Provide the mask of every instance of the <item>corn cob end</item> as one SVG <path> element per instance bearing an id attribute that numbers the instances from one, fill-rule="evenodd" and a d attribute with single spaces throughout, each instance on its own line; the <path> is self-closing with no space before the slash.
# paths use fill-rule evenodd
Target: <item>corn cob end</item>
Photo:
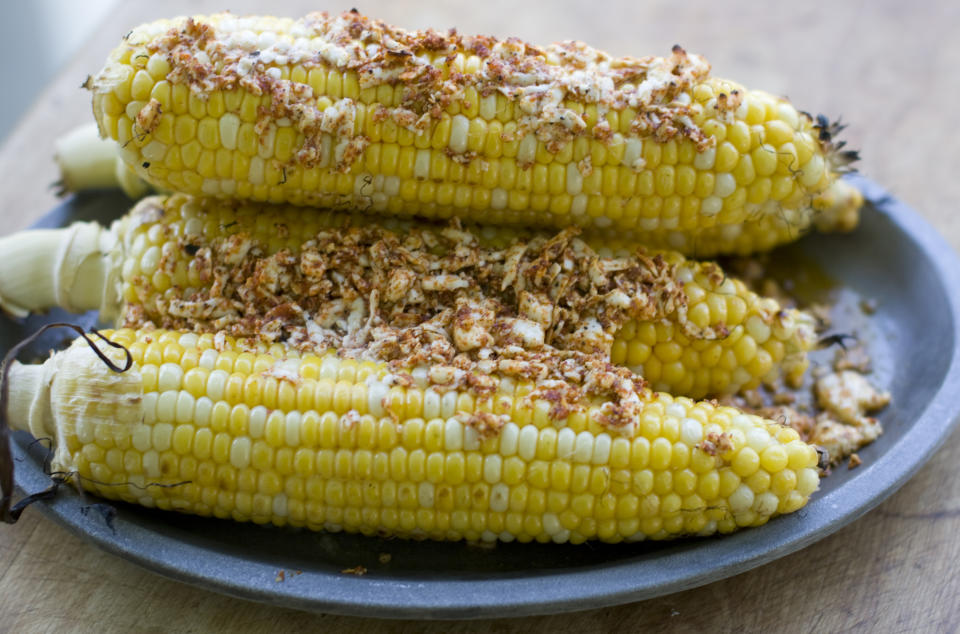
<path id="1" fill-rule="evenodd" d="M 120 308 L 119 293 L 120 270 L 116 263 L 120 255 L 119 244 L 112 232 L 95 223 L 79 222 L 62 229 L 29 230 L 0 238 L 0 250 L 18 266 L 0 268 L 0 308 L 17 318 L 58 305 L 69 312 L 78 313 L 99 308 L 102 318 L 107 320 L 117 317 Z"/>
<path id="2" fill-rule="evenodd" d="M 863 195 L 858 188 L 844 180 L 837 180 L 814 200 L 814 207 L 817 211 L 814 217 L 814 225 L 817 230 L 824 233 L 839 232 L 849 232 L 855 229 L 859 222 L 860 211 L 864 201 Z"/>
<path id="3" fill-rule="evenodd" d="M 432 384 L 389 385 L 384 366 L 339 359 L 334 354 L 298 356 L 290 347 L 243 343 L 229 338 L 160 331 L 116 331 L 110 338 L 129 347 L 135 367 L 121 375 L 107 369 L 81 341 L 36 367 L 16 365 L 11 370 L 11 419 L 37 434 L 56 438 L 56 468 L 74 474 L 82 486 L 103 496 L 159 508 L 244 521 L 417 538 L 578 542 L 593 538 L 612 542 L 731 532 L 801 508 L 818 486 L 817 453 L 790 429 L 731 408 L 660 394 L 648 394 L 636 419 L 624 428 L 606 428 L 590 411 L 556 420 L 541 399 L 525 400 L 531 386 L 501 382 L 495 401 L 510 404 L 501 416 L 487 410 L 466 391 L 439 392 Z"/>
<path id="4" fill-rule="evenodd" d="M 61 177 L 58 183 L 61 194 L 96 189 L 120 188 L 128 197 L 135 200 L 147 194 L 152 188 L 135 174 L 120 158 L 116 142 L 110 138 L 101 138 L 97 123 L 91 123 L 74 129 L 56 141 L 54 158 L 60 170 Z"/>
<path id="5" fill-rule="evenodd" d="M 316 13 L 300 20 L 217 15 L 150 23 L 133 30 L 89 83 L 101 131 L 120 142 L 123 159 L 143 178 L 166 189 L 208 195 L 326 207 L 347 206 L 376 213 L 561 228 L 571 225 L 659 241 L 755 223 L 736 240 L 716 240 L 707 248 L 716 253 L 757 251 L 800 235 L 768 225 L 781 216 L 810 216 L 810 200 L 836 179 L 834 126 L 803 114 L 785 100 L 710 76 L 708 62 L 677 47 L 665 58 L 616 58 L 576 42 L 537 47 L 519 41 L 404 31 L 350 12 L 337 16 Z M 667 246 L 698 255 L 694 239 Z M 407 55 L 384 47 L 394 41 Z"/>

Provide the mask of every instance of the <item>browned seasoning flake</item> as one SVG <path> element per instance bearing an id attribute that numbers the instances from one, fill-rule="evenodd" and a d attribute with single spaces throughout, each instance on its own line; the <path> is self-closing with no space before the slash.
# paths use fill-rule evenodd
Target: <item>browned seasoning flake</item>
<path id="1" fill-rule="evenodd" d="M 156 99 L 151 99 L 138 113 L 135 119 L 137 126 L 137 132 L 145 135 L 153 132 L 159 124 L 162 111 L 160 102 Z"/>
<path id="2" fill-rule="evenodd" d="M 833 368 L 836 372 L 840 372 L 844 370 L 854 370 L 863 374 L 869 374 L 872 370 L 872 364 L 870 356 L 865 345 L 859 342 L 856 346 L 844 348 L 839 348 L 835 353 Z"/>
<path id="3" fill-rule="evenodd" d="M 341 570 L 341 573 L 353 575 L 358 576 L 363 576 L 368 572 L 367 568 L 361 565 L 358 565 L 353 567 Z"/>
<path id="4" fill-rule="evenodd" d="M 255 96 L 270 95 L 269 107 L 260 107 L 254 131 L 263 136 L 271 122 L 286 118 L 304 137 L 288 163 L 311 168 L 332 153 L 321 141 L 325 133 L 336 137 L 333 165 L 337 171 L 346 172 L 370 142 L 356 123 L 359 103 L 346 97 L 325 108 L 319 107 L 311 84 L 285 78 L 277 66 L 281 63 L 300 64 L 308 73 L 314 69 L 356 73 L 360 90 L 403 84 L 398 103 L 374 114 L 378 118 L 391 117 L 399 126 L 412 131 L 426 130 L 452 104 L 476 108 L 475 99 L 496 94 L 507 99 L 522 116 L 515 136 L 533 135 L 554 154 L 582 135 L 612 144 L 615 134 L 603 117 L 590 127 L 583 116 L 583 105 L 634 114 L 629 126 L 632 134 L 651 135 L 662 143 L 674 138 L 690 138 L 701 152 L 715 145 L 715 138 L 704 133 L 694 122 L 702 106 L 690 100 L 691 88 L 709 75 L 709 63 L 677 46 L 666 57 L 617 58 L 579 42 L 564 42 L 539 48 L 512 37 L 502 40 L 486 36 L 463 36 L 456 32 L 408 31 L 350 11 L 337 15 L 315 13 L 288 24 L 300 37 L 293 45 L 269 46 L 243 36 L 242 19 L 226 15 L 186 19 L 164 33 L 140 42 L 143 33 L 122 44 L 140 55 L 163 55 L 170 67 L 165 80 L 173 85 L 186 85 L 202 101 L 215 91 L 242 89 Z M 717 102 L 721 113 L 734 112 L 743 98 L 736 90 Z M 107 68 L 84 84 L 95 91 L 112 81 Z M 463 57 L 473 52 L 481 59 L 477 68 L 463 69 Z"/>
<path id="5" fill-rule="evenodd" d="M 686 318 L 687 298 L 675 264 L 641 249 L 626 257 L 601 257 L 570 229 L 553 234 L 522 233 L 505 247 L 485 246 L 479 235 L 455 222 L 445 226 L 422 225 L 399 234 L 377 225 L 323 229 L 295 251 L 284 248 L 274 251 L 240 227 L 228 235 L 208 239 L 201 236 L 177 236 L 179 253 L 194 252 L 192 267 L 204 284 L 189 290 L 172 287 L 148 307 L 132 303 L 124 316 L 124 326 L 140 327 L 149 322 L 164 328 L 224 333 L 235 337 L 287 343 L 303 350 L 336 349 L 341 357 L 386 362 L 396 384 L 411 384 L 410 369 L 428 366 L 428 382 L 438 392 L 464 389 L 481 399 L 494 396 L 503 377 L 537 384 L 527 398 L 548 400 L 552 419 L 563 420 L 595 398 L 605 401 L 595 418 L 611 429 L 626 429 L 634 423 L 648 391 L 643 378 L 608 361 L 615 335 L 627 321 L 675 320 L 690 339 L 724 336 L 723 323 L 700 329 Z M 503 422 L 494 402 L 491 415 L 470 423 L 484 434 L 496 433 Z M 159 269 L 173 277 L 179 260 L 161 257 Z M 150 279 L 132 280 L 148 290 Z M 282 374 L 272 377 L 282 381 L 296 381 Z M 213 343 L 219 350 L 222 334 Z"/>
<path id="6" fill-rule="evenodd" d="M 725 432 L 721 433 L 711 432 L 707 434 L 706 438 L 697 444 L 696 447 L 708 455 L 715 456 L 722 454 L 732 449 L 733 445 L 730 436 Z"/>

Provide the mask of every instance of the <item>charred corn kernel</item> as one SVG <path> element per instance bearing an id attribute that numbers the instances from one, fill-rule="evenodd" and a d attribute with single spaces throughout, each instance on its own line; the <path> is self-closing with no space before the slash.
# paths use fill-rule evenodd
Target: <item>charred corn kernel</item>
<path id="1" fill-rule="evenodd" d="M 676 534 L 704 534 L 762 523 L 772 516 L 799 509 L 818 485 L 816 452 L 774 423 L 709 403 L 645 392 L 643 420 L 616 431 L 575 431 L 556 420 L 543 427 L 509 421 L 495 435 L 482 438 L 459 416 L 429 419 L 344 415 L 332 409 L 299 411 L 300 398 L 279 399 L 269 413 L 264 402 L 229 404 L 222 386 L 214 394 L 209 389 L 226 370 L 211 370 L 204 383 L 193 369 L 177 374 L 168 358 L 207 355 L 206 365 L 216 368 L 220 355 L 244 372 L 256 372 L 257 362 L 250 362 L 251 344 L 275 363 L 297 362 L 298 390 L 315 390 L 299 371 L 320 367 L 329 376 L 363 376 L 365 390 L 374 390 L 387 374 L 385 365 L 359 365 L 331 354 L 318 356 L 275 345 L 238 343 L 225 336 L 214 349 L 200 337 L 155 330 L 105 333 L 134 347 L 159 346 L 155 360 L 137 362 L 127 373 L 112 373 L 81 340 L 41 365 L 13 364 L 10 375 L 12 419 L 37 436 L 73 439 L 55 448 L 53 467 L 85 474 L 82 485 L 103 496 L 149 506 L 247 521 L 441 539 L 507 539 L 555 541 L 663 539 Z M 705 424 L 730 435 L 733 448 L 716 457 L 697 448 Z M 169 422 L 181 401 L 190 408 L 184 421 Z M 197 386 L 206 386 L 206 393 L 196 398 Z M 50 407 L 33 407 L 39 397 Z M 143 382 L 148 373 L 162 378 Z M 423 387 L 393 388 L 423 392 Z"/>
<path id="2" fill-rule="evenodd" d="M 428 47 L 409 63 L 439 73 L 439 90 L 446 95 L 458 94 L 440 112 L 425 106 L 438 98 L 376 63 L 379 43 L 347 48 L 356 31 L 379 33 L 384 27 L 355 12 L 308 22 L 261 17 L 239 19 L 225 14 L 196 18 L 189 28 L 181 20 L 153 22 L 134 29 L 89 84 L 100 129 L 125 145 L 123 156 L 142 177 L 169 190 L 178 185 L 193 194 L 214 194 L 319 206 L 348 205 L 372 210 L 446 217 L 454 210 L 464 219 L 494 219 L 498 223 L 610 227 L 661 243 L 672 240 L 689 253 L 767 248 L 792 237 L 784 232 L 742 236 L 698 246 L 700 234 L 715 227 L 719 211 L 730 232 L 754 219 L 767 231 L 777 231 L 771 219 L 784 214 L 802 216 L 796 235 L 815 213 L 809 201 L 829 187 L 847 159 L 830 142 L 831 127 L 798 112 L 789 102 L 709 76 L 706 61 L 676 48 L 669 59 L 655 59 L 634 71 L 645 77 L 650 65 L 670 70 L 671 83 L 652 91 L 669 93 L 666 107 L 653 103 L 631 83 L 616 82 L 613 96 L 584 90 L 572 79 L 585 73 L 593 84 L 609 81 L 611 71 L 600 52 L 585 47 L 577 67 L 554 48 L 519 47 L 515 40 L 491 43 L 493 56 L 483 58 L 463 50 L 459 39 Z M 277 173 L 254 166 L 237 180 L 214 169 L 196 151 L 184 152 L 188 129 L 172 135 L 157 123 L 166 111 L 198 122 L 197 137 L 202 148 L 250 155 L 252 137 L 243 134 L 240 122 L 261 127 L 256 152 L 265 163 L 279 166 Z M 511 83 L 504 92 L 501 67 L 491 72 L 491 60 L 503 58 L 551 69 L 529 86 Z M 169 55 L 168 31 L 200 28 L 209 37 L 188 39 Z M 159 161 L 173 148 L 185 159 L 164 171 L 144 167 L 144 162 Z M 451 158 L 450 170 L 431 171 L 430 150 Z M 695 199 L 681 225 L 677 223 L 677 194 Z M 652 128 L 646 117 L 651 106 L 675 125 Z M 781 174 L 777 185 L 753 187 L 756 177 Z M 635 201 L 644 214 L 624 214 L 619 200 Z M 249 82 L 227 91 L 220 80 L 240 76 Z M 333 178 L 300 179 L 304 169 L 318 169 Z M 349 185 L 362 173 L 371 177 L 363 192 Z M 201 82 L 195 81 L 197 67 L 211 69 Z M 377 177 L 397 174 L 401 181 L 393 185 Z M 283 101 L 275 103 L 279 82 L 284 82 Z M 551 99 L 530 99 L 548 89 Z M 309 41 L 301 35 L 305 28 L 316 35 Z M 402 34 L 414 42 L 424 34 Z M 402 76 L 422 77 L 409 69 Z"/>
<path id="3" fill-rule="evenodd" d="M 69 275 L 84 287 L 57 296 L 79 297 L 63 307 L 76 312 L 97 308 L 106 319 L 132 309 L 159 324 L 167 318 L 169 308 L 185 296 L 213 285 L 212 277 L 201 278 L 196 272 L 216 245 L 232 239 L 250 239 L 263 247 L 263 255 L 270 257 L 284 248 L 294 254 L 321 229 L 339 228 L 349 223 L 349 215 L 284 206 L 262 213 L 264 207 L 178 195 L 145 199 L 108 231 L 92 224 L 79 224 L 63 230 L 62 243 L 75 250 L 63 262 L 80 261 L 99 253 L 107 263 L 98 274 L 78 278 L 67 270 L 52 272 L 53 277 Z M 629 322 L 617 333 L 611 347 L 611 362 L 629 367 L 649 380 L 653 389 L 697 398 L 754 388 L 773 371 L 794 383 L 801 378 L 808 364 L 806 353 L 815 341 L 814 320 L 809 314 L 791 309 L 781 311 L 778 304 L 750 292 L 741 281 L 727 277 L 716 264 L 695 262 L 670 251 L 658 253 L 673 269 L 672 281 L 682 288 L 687 300 L 685 316 L 674 312 L 664 323 Z M 189 393 L 200 396 L 200 380 L 207 380 L 207 389 L 217 394 L 229 389 L 228 401 L 250 403 L 261 393 L 268 407 L 300 396 L 289 383 L 263 377 L 229 381 L 222 375 L 191 373 L 186 379 Z M 367 412 L 367 393 L 353 388 L 355 367 L 346 363 L 338 376 L 320 377 L 347 381 L 341 384 L 316 383 L 310 397 L 318 409 L 332 408 L 341 414 L 351 409 Z M 11 311 L 47 308 L 45 286 L 55 283 L 53 278 L 31 286 L 7 283 L 0 274 L 0 304 Z M 469 228 L 484 247 L 503 248 L 515 239 L 534 235 L 509 228 Z M 252 356 L 219 354 L 214 362 L 196 356 L 196 363 L 227 372 L 249 373 Z M 588 241 L 602 257 L 628 257 L 636 252 L 629 240 Z M 407 393 L 405 415 L 429 419 L 439 416 L 438 406 L 423 403 L 421 394 Z M 386 229 L 402 232 L 423 226 L 408 220 L 381 220 Z M 143 348 L 142 361 L 154 364 L 161 349 L 151 343 Z M 11 236 L 1 245 L 10 250 L 33 244 L 19 236 Z M 171 363 L 179 363 L 183 348 L 164 351 Z M 276 238 L 279 225 L 290 233 L 284 240 Z M 189 279 L 172 288 L 170 280 Z M 11 297 L 8 285 L 22 296 Z M 260 372 L 274 364 L 266 359 Z M 157 380 L 174 381 L 164 374 Z M 521 421 L 530 413 L 519 412 Z"/>

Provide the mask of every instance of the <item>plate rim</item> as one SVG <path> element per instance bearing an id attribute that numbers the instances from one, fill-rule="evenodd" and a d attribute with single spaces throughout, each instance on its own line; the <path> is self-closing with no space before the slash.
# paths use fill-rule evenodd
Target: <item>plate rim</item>
<path id="1" fill-rule="evenodd" d="M 860 518 L 898 490 L 933 455 L 960 420 L 960 407 L 951 393 L 960 382 L 960 275 L 960 259 L 951 247 L 919 213 L 861 174 L 849 177 L 878 213 L 888 217 L 927 257 L 945 294 L 953 333 L 953 344 L 943 381 L 903 437 L 867 467 L 885 473 L 881 484 L 868 483 L 869 478 L 858 478 L 816 498 L 818 505 L 831 504 L 833 498 L 855 485 L 867 494 L 852 511 L 820 518 L 803 510 L 760 527 L 705 541 L 697 549 L 673 548 L 651 554 L 667 567 L 655 581 L 636 577 L 647 556 L 577 568 L 488 574 L 489 578 L 431 579 L 421 577 L 411 581 L 320 572 L 308 572 L 285 583 L 276 583 L 277 566 L 258 561 L 232 560 L 220 570 L 177 567 L 162 556 L 176 554 L 178 562 L 198 561 L 212 552 L 121 519 L 125 537 L 110 531 L 103 522 L 85 521 L 78 512 L 80 496 L 74 491 L 35 505 L 42 514 L 97 547 L 165 577 L 231 596 L 314 612 L 378 618 L 463 619 L 551 614 L 610 606 L 662 596 L 734 576 L 804 548 Z M 686 565 L 695 555 L 709 557 L 714 565 L 700 574 L 690 574 Z M 139 532 L 148 531 L 155 548 L 148 552 L 130 547 Z M 905 444 L 910 447 L 909 460 L 903 460 L 892 450 Z M 20 468 L 16 473 L 17 488 L 23 492 L 28 478 Z M 43 220 L 70 202 L 64 202 L 32 226 L 43 226 Z M 19 443 L 12 443 L 17 458 L 25 457 Z M 237 569 L 245 571 L 242 580 L 236 576 Z M 562 576 L 564 584 L 549 583 Z M 309 590 L 323 589 L 322 596 Z"/>

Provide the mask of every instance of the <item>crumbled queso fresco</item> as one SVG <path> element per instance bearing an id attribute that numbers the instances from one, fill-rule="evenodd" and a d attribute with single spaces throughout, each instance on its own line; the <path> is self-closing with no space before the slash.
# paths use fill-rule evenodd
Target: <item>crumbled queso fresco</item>
<path id="1" fill-rule="evenodd" d="M 342 357 L 388 363 L 393 383 L 412 384 L 411 368 L 428 368 L 429 383 L 439 389 L 466 389 L 480 395 L 496 393 L 496 376 L 537 383 L 538 395 L 551 401 L 553 415 L 561 419 L 596 395 L 607 399 L 606 420 L 612 426 L 628 424 L 647 391 L 643 378 L 608 362 L 614 336 L 628 320 L 676 319 L 692 336 L 718 336 L 709 328 L 699 330 L 685 318 L 687 299 L 675 265 L 640 249 L 629 257 L 601 257 L 577 237 L 577 229 L 519 239 L 503 249 L 481 246 L 477 235 L 455 222 L 447 226 L 421 226 L 400 235 L 377 225 L 323 229 L 296 252 L 285 249 L 273 253 L 244 231 L 207 240 L 198 236 L 179 236 L 181 253 L 191 253 L 202 284 L 199 288 L 170 289 L 157 297 L 148 309 L 139 303 L 126 306 L 125 326 L 138 327 L 150 322 L 161 328 L 225 332 L 239 338 L 286 342 L 306 350 L 336 349 Z M 182 255 L 161 258 L 159 269 L 172 274 Z"/>
<path id="2" fill-rule="evenodd" d="M 357 102 L 345 96 L 321 111 L 310 85 L 284 79 L 278 66 L 289 64 L 357 72 L 360 89 L 403 83 L 403 96 L 396 107 L 379 106 L 372 116 L 377 119 L 391 118 L 399 125 L 417 133 L 428 128 L 452 102 L 463 101 L 466 89 L 473 87 L 481 97 L 499 93 L 512 100 L 518 110 L 517 138 L 533 133 L 554 154 L 575 137 L 588 134 L 605 143 L 614 134 L 603 117 L 608 110 L 632 109 L 636 113 L 630 128 L 635 135 L 650 135 L 662 142 L 678 136 L 692 139 L 702 152 L 716 142 L 693 122 L 698 107 L 690 97 L 692 87 L 709 74 L 710 66 L 701 56 L 689 54 L 677 45 L 668 57 L 615 57 L 579 42 L 563 42 L 539 48 L 515 38 L 500 40 L 486 36 L 462 36 L 455 31 L 407 31 L 350 11 L 334 16 L 318 12 L 297 20 L 272 19 L 274 29 L 264 30 L 263 19 L 222 14 L 173 22 L 156 22 L 136 28 L 88 86 L 95 90 L 111 90 L 122 65 L 114 59 L 129 49 L 164 55 L 171 67 L 167 81 L 187 85 L 202 100 L 215 91 L 240 87 L 255 95 L 270 94 L 272 106 L 261 113 L 257 131 L 262 133 L 271 121 L 287 118 L 306 138 L 293 159 L 308 169 L 321 161 L 323 133 L 334 135 L 336 167 L 345 172 L 368 144 L 367 138 L 354 132 Z M 566 106 L 569 101 L 597 106 L 599 123 L 589 130 L 581 113 Z M 717 102 L 719 114 L 735 111 L 739 104 L 736 93 Z M 149 133 L 158 120 L 148 107 L 139 127 Z M 480 58 L 478 67 L 459 72 L 465 55 Z M 452 147 L 453 158 L 470 159 L 465 148 Z"/>

